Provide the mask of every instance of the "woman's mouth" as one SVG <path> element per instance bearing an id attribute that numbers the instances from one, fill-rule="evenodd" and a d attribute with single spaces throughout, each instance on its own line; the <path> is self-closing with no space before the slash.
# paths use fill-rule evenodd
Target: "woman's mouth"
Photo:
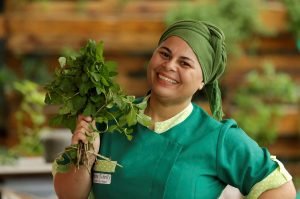
<path id="1" fill-rule="evenodd" d="M 168 82 L 172 84 L 177 84 L 178 82 L 165 76 L 161 74 L 158 74 L 158 78 L 164 81 Z"/>

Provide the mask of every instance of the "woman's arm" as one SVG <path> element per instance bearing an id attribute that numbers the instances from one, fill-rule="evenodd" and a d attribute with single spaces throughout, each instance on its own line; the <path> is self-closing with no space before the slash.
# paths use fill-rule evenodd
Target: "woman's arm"
<path id="1" fill-rule="evenodd" d="M 294 199 L 296 198 L 296 192 L 295 187 L 292 181 L 290 181 L 286 183 L 277 188 L 268 190 L 264 192 L 260 195 L 259 199 Z"/>
<path id="2" fill-rule="evenodd" d="M 86 168 L 84 165 L 79 167 L 78 169 L 76 165 L 71 165 L 68 171 L 63 173 L 57 172 L 54 176 L 54 188 L 57 195 L 59 199 L 87 199 L 89 194 L 91 190 L 92 179 L 91 178 L 91 173 L 92 166 L 96 158 L 92 153 L 89 157 L 89 162 L 90 168 Z M 86 143 L 87 139 L 86 134 L 92 133 L 90 126 L 92 123 L 92 117 L 87 117 L 79 116 L 75 130 L 72 137 L 72 144 L 78 144 L 79 141 Z M 95 152 L 97 154 L 99 149 L 100 143 L 100 138 L 98 134 L 93 144 Z"/>
<path id="3" fill-rule="evenodd" d="M 90 174 L 85 167 L 81 166 L 81 168 L 74 168 L 77 166 L 72 165 L 71 169 L 68 172 L 64 173 L 56 173 L 54 177 L 54 186 L 56 194 L 59 199 L 87 199 L 91 189 L 91 176 Z"/>

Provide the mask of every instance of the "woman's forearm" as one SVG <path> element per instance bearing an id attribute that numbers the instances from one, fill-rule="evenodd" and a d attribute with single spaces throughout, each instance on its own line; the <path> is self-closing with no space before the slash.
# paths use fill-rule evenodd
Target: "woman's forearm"
<path id="1" fill-rule="evenodd" d="M 87 199 L 91 189 L 91 175 L 87 169 L 86 167 L 82 166 L 79 168 L 75 168 L 75 166 L 72 166 L 68 172 L 64 173 L 56 173 L 54 177 L 54 186 L 56 194 L 59 199 Z"/>
<path id="2" fill-rule="evenodd" d="M 295 187 L 292 181 L 290 181 L 286 183 L 275 189 L 272 189 L 268 190 L 261 194 L 262 195 L 258 198 L 261 199 L 271 199 L 269 198 L 276 199 L 295 199 L 296 197 L 296 192 Z"/>
<path id="3" fill-rule="evenodd" d="M 91 175 L 92 166 L 96 160 L 96 155 L 93 155 L 98 153 L 100 146 L 100 138 L 98 133 L 94 132 L 92 128 L 96 128 L 95 123 L 92 119 L 92 117 L 80 115 L 78 118 L 75 131 L 73 132 L 72 141 L 71 140 L 72 145 L 77 145 L 81 142 L 84 143 L 88 143 L 88 135 L 94 138 L 93 145 L 93 153 L 87 153 L 87 158 L 88 164 L 83 165 L 78 168 L 76 164 L 71 164 L 67 171 L 69 172 L 60 173 L 62 172 L 57 172 L 54 177 L 54 185 L 55 191 L 59 199 L 87 199 L 89 194 L 91 190 L 91 186 L 92 182 Z M 90 128 L 91 124 L 94 127 Z M 75 160 L 70 160 L 71 163 Z M 67 156 L 71 157 L 72 155 Z"/>

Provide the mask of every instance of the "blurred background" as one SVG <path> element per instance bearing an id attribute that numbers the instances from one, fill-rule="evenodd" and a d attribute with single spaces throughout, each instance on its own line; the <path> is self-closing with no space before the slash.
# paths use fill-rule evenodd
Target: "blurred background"
<path id="1" fill-rule="evenodd" d="M 59 67 L 58 60 L 59 56 L 73 53 L 85 45 L 88 39 L 104 42 L 104 55 L 106 60 L 112 60 L 118 62 L 118 72 L 117 81 L 126 94 L 138 97 L 145 95 L 148 89 L 145 69 L 152 52 L 156 46 L 160 35 L 167 25 L 179 19 L 196 19 L 209 21 L 224 29 L 228 53 L 228 65 L 221 82 L 223 104 L 226 118 L 233 117 L 244 130 L 262 146 L 266 147 L 284 163 L 291 174 L 298 190 L 300 190 L 300 3 L 296 0 L 182 0 L 0 0 L 0 153 L 0 188 L 3 198 L 55 198 L 51 182 L 51 162 L 60 149 L 67 145 L 71 134 L 68 130 L 49 126 L 49 119 L 57 113 L 57 107 L 44 105 L 45 90 L 44 86 L 51 81 L 55 68 Z M 198 93 L 193 100 L 208 110 L 208 106 L 204 93 Z M 48 145 L 52 149 L 50 153 Z"/>

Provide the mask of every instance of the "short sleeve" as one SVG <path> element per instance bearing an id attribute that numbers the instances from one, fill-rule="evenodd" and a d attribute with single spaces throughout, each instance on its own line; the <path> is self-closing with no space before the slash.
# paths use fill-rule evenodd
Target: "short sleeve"
<path id="1" fill-rule="evenodd" d="M 267 176 L 279 166 L 271 158 L 271 156 L 267 149 L 262 148 L 241 129 L 239 128 L 233 120 L 225 122 L 219 134 L 217 146 L 217 175 L 224 183 L 229 184 L 239 189 L 243 195 L 248 195 L 252 187 L 258 182 L 259 182 Z"/>
<path id="2" fill-rule="evenodd" d="M 278 165 L 277 169 L 275 170 L 265 178 L 261 181 L 254 185 L 251 190 L 247 196 L 247 199 L 257 199 L 263 192 L 267 190 L 276 188 L 286 183 L 287 182 L 292 180 L 292 177 L 285 168 L 283 164 L 278 160 L 277 160 L 275 156 L 271 156 L 271 159 L 275 161 Z"/>

